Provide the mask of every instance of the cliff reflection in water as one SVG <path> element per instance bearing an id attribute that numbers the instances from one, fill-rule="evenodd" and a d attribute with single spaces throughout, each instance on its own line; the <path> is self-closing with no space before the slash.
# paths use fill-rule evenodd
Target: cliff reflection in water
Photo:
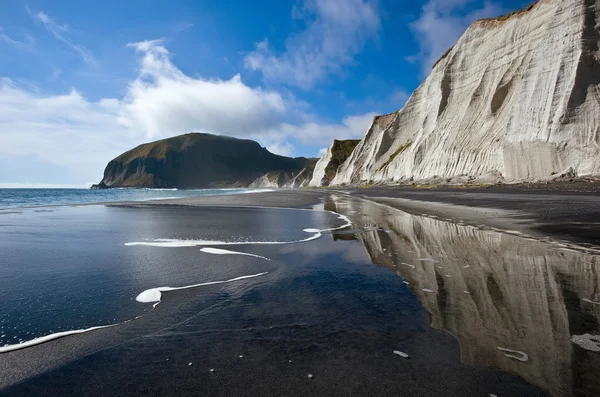
<path id="1" fill-rule="evenodd" d="M 458 339 L 461 349 L 461 359 L 466 364 L 491 367 L 517 374 L 529 382 L 546 389 L 556 396 L 600 396 L 600 297 L 600 258 L 589 254 L 558 249 L 548 244 L 516 236 L 464 226 L 410 214 L 371 202 L 332 196 L 327 205 L 328 209 L 351 216 L 357 229 L 356 238 L 362 243 L 375 264 L 388 267 L 402 277 L 430 314 L 430 324 L 434 328 L 448 331 Z"/>

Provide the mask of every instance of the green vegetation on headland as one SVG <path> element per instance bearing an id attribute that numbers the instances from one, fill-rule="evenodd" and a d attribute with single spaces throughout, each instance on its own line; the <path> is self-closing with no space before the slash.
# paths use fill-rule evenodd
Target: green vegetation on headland
<path id="1" fill-rule="evenodd" d="M 261 146 L 255 141 L 201 133 L 190 133 L 141 145 L 118 156 L 107 164 L 102 182 L 94 187 L 101 188 L 124 187 L 167 188 L 242 187 L 246 187 L 258 178 L 270 172 L 272 178 L 276 178 L 281 174 L 294 175 L 305 169 L 313 170 L 316 159 L 302 158 L 292 158 L 276 155 Z"/>
<path id="2" fill-rule="evenodd" d="M 339 167 L 352 153 L 354 149 L 358 144 L 361 140 L 335 140 L 331 148 L 331 158 L 325 170 L 325 176 L 323 182 L 324 185 L 328 185 L 332 181 L 336 174 Z"/>

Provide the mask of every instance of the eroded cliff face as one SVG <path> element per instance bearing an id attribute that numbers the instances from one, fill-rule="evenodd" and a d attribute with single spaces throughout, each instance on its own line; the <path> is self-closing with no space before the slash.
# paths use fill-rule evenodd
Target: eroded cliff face
<path id="1" fill-rule="evenodd" d="M 338 169 L 351 154 L 360 141 L 358 140 L 334 140 L 333 144 L 328 148 L 326 152 L 318 161 L 316 165 L 311 179 L 308 185 L 312 187 L 328 186 L 336 174 Z"/>
<path id="2" fill-rule="evenodd" d="M 541 0 L 526 11 L 504 18 L 476 21 L 465 33 L 456 44 L 434 67 L 430 75 L 412 95 L 402 110 L 392 114 L 375 118 L 369 130 L 351 155 L 339 169 L 332 184 L 391 183 L 412 181 L 449 180 L 463 181 L 480 179 L 486 182 L 496 181 L 544 180 L 565 171 L 569 175 L 600 175 L 600 57 L 599 46 L 600 0 Z"/>
<path id="3" fill-rule="evenodd" d="M 306 167 L 297 173 L 289 173 L 277 171 L 270 172 L 254 180 L 248 187 L 253 188 L 298 188 L 307 186 L 313 174 L 312 167 Z"/>

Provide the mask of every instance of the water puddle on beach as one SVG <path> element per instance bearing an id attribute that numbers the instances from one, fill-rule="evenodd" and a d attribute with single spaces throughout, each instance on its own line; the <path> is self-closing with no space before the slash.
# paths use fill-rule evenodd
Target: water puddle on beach
<path id="1" fill-rule="evenodd" d="M 343 199 L 334 197 L 325 208 L 344 214 L 352 214 L 357 238 L 366 250 L 373 263 L 390 269 L 400 276 L 428 311 L 431 328 L 447 331 L 459 341 L 462 363 L 493 368 L 515 374 L 557 396 L 600 396 L 600 275 L 600 257 L 570 250 L 562 250 L 548 244 L 512 235 L 449 223 L 422 216 L 416 216 L 368 201 Z"/>
<path id="2" fill-rule="evenodd" d="M 83 212 L 36 213 L 25 225 L 9 218 L 13 240 L 26 244 L 15 252 L 7 251 L 13 261 L 0 268 L 0 276 L 22 283 L 4 291 L 4 297 L 15 297 L 7 308 L 30 302 L 18 300 L 28 292 L 38 298 L 56 288 L 68 298 L 86 296 L 84 287 L 111 291 L 92 306 L 98 317 L 132 319 L 142 309 L 150 313 L 121 326 L 113 327 L 94 340 L 93 333 L 63 338 L 56 349 L 52 342 L 0 356 L 0 370 L 15 367 L 15 374 L 2 374 L 17 380 L 30 357 L 38 357 L 37 365 L 47 369 L 29 372 L 30 379 L 3 390 L 8 395 L 138 395 L 149 389 L 163 395 L 236 395 L 363 395 L 544 396 L 591 396 L 600 394 L 600 258 L 520 237 L 413 215 L 371 202 L 332 195 L 316 210 L 185 208 L 96 208 Z M 34 237 L 42 216 L 42 230 L 62 221 L 61 232 L 53 239 Z M 71 241 L 50 264 L 42 248 L 53 247 L 59 241 Z M 22 260 L 27 247 L 30 270 L 23 277 L 16 258 Z M 39 286 L 47 278 L 51 287 L 32 294 L 31 276 Z M 83 349 L 101 343 L 104 337 L 109 341 L 103 349 Z M 84 316 L 82 299 L 71 309 Z M 47 315 L 40 311 L 34 321 L 43 325 Z M 85 356 L 68 356 L 75 345 Z M 81 268 L 71 265 L 84 258 L 89 262 Z M 101 325 L 87 320 L 78 327 Z M 61 322 L 71 319 L 63 308 Z M 26 309 L 8 313 L 27 315 Z M 61 356 L 60 366 L 51 361 Z"/>

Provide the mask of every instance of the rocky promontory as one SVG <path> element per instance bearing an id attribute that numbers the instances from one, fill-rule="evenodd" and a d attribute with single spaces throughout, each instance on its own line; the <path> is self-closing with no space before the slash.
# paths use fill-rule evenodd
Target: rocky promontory
<path id="1" fill-rule="evenodd" d="M 120 155 L 108 163 L 102 181 L 93 187 L 100 188 L 131 187 L 138 188 L 181 188 L 246 187 L 265 174 L 274 172 L 285 175 L 291 180 L 299 174 L 312 173 L 316 159 L 283 157 L 270 152 L 255 141 L 201 133 L 190 133 L 141 145 Z"/>

